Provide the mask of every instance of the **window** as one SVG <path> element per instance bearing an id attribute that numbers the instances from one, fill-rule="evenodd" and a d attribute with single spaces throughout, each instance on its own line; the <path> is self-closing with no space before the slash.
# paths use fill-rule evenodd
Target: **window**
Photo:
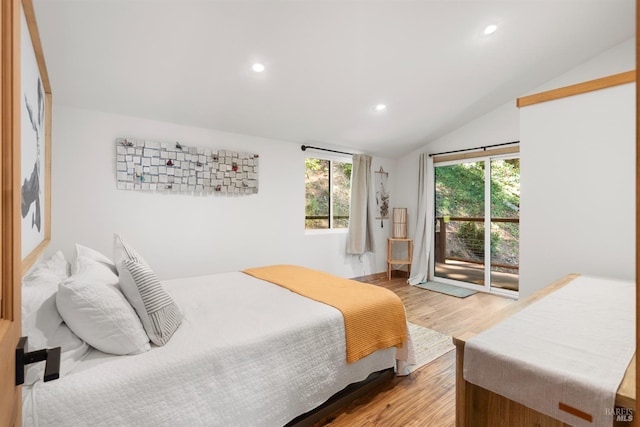
<path id="1" fill-rule="evenodd" d="M 488 156 L 444 162 L 435 165 L 435 203 L 434 254 L 432 275 L 445 283 L 459 281 L 482 286 L 488 291 L 503 293 L 517 292 L 519 287 L 520 160 L 517 153 L 498 156 Z"/>
<path id="2" fill-rule="evenodd" d="M 349 220 L 351 177 L 352 167 L 351 161 L 342 161 L 314 158 L 305 158 L 305 229 L 343 229 L 348 228 Z"/>

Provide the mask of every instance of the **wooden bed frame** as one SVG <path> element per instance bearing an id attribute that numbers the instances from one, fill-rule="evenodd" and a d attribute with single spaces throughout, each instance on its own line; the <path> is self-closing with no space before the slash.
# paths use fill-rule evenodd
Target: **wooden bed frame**
<path id="1" fill-rule="evenodd" d="M 573 274 L 559 280 L 528 297 L 506 307 L 497 314 L 469 331 L 454 337 L 453 340 L 456 347 L 456 427 L 476 427 L 502 425 L 509 426 L 527 426 L 546 427 L 569 426 L 556 419 L 540 413 L 502 396 L 465 381 L 463 376 L 464 358 L 464 349 L 466 341 L 479 333 L 566 285 L 580 275 Z M 635 416 L 636 402 L 635 388 L 636 380 L 636 358 L 634 354 L 617 393 L 615 402 L 616 408 L 616 414 L 627 415 Z M 614 422 L 614 426 L 636 426 L 636 421 L 625 421 Z M 629 411 L 633 411 L 633 415 Z"/>

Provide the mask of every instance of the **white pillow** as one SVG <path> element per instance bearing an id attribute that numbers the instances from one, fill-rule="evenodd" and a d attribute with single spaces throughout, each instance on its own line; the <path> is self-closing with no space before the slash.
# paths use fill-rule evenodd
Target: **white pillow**
<path id="1" fill-rule="evenodd" d="M 53 335 L 58 327 L 63 323 L 63 319 L 59 314 L 56 306 L 55 297 L 58 287 L 61 280 L 57 279 L 54 281 L 44 281 L 39 284 L 32 283 L 32 285 L 22 289 L 22 330 L 24 335 L 29 337 L 30 348 L 41 348 L 45 346 L 49 337 Z"/>
<path id="2" fill-rule="evenodd" d="M 178 307 L 151 270 L 146 264 L 129 260 L 125 260 L 122 264 L 120 279 L 120 286 L 123 293 L 138 315 L 147 334 L 151 341 L 160 346 L 167 343 L 182 321 L 182 315 Z"/>
<path id="3" fill-rule="evenodd" d="M 142 353 L 150 349 L 149 340 L 135 312 L 120 291 L 113 285 L 102 285 L 72 277 L 59 285 L 56 301 L 58 310 L 66 323 L 75 333 L 90 345 L 103 352 L 119 355 Z"/>
<path id="4" fill-rule="evenodd" d="M 30 274 L 29 279 L 22 288 L 22 334 L 28 337 L 28 352 L 45 348 L 61 347 L 61 360 L 60 373 L 61 377 L 74 369 L 78 362 L 83 359 L 91 348 L 72 332 L 63 321 L 56 307 L 56 292 L 61 281 L 59 274 L 63 271 L 60 257 L 56 254 L 52 263 L 46 262 L 42 264 Z M 43 378 L 45 363 L 40 362 L 26 365 L 25 385 L 30 385 Z"/>
<path id="5" fill-rule="evenodd" d="M 122 264 L 125 260 L 129 260 L 143 263 L 149 265 L 144 259 L 132 246 L 125 242 L 120 235 L 114 233 L 113 246 L 114 257 L 113 260 L 116 266 L 118 274 L 120 274 L 122 269 Z"/>
<path id="6" fill-rule="evenodd" d="M 61 355 L 60 376 L 62 377 L 74 369 L 78 362 L 84 358 L 90 349 L 87 344 L 69 329 L 57 311 L 56 302 L 56 292 L 49 296 L 37 310 L 33 311 L 22 318 L 22 334 L 28 337 L 28 351 L 32 351 L 46 348 L 61 347 Z M 26 365 L 25 380 L 25 385 L 30 385 L 39 380 L 43 380 L 45 365 L 44 361 L 32 364 Z M 23 287 L 23 313 L 31 309 L 25 307 L 34 306 L 33 301 L 41 298 L 44 293 L 38 286 Z"/>
<path id="7" fill-rule="evenodd" d="M 119 281 L 118 275 L 107 265 L 103 262 L 84 256 L 78 256 L 75 262 L 76 268 L 76 273 L 71 276 L 70 279 L 79 280 L 97 285 L 117 285 Z"/>
<path id="8" fill-rule="evenodd" d="M 104 265 L 110 268 L 113 273 L 117 275 L 117 271 L 114 262 L 107 257 L 101 253 L 90 248 L 83 246 L 79 244 L 76 244 L 76 257 L 74 262 L 71 266 L 71 271 L 72 275 L 76 275 L 80 267 L 78 264 L 78 259 L 82 257 L 91 259 Z"/>
<path id="9" fill-rule="evenodd" d="M 57 310 L 55 302 L 55 294 L 62 279 L 61 274 L 66 277 L 60 268 L 61 264 L 67 264 L 60 251 L 50 259 L 40 264 L 29 273 L 23 280 L 21 304 L 22 322 L 22 333 L 29 338 L 29 349 L 36 349 L 46 347 L 49 338 L 53 336 L 57 329 L 63 322 Z"/>
<path id="10" fill-rule="evenodd" d="M 44 277 L 45 281 L 49 276 L 53 276 L 63 280 L 70 276 L 70 265 L 66 260 L 62 251 L 58 251 L 48 259 L 40 263 L 38 263 L 22 278 L 23 285 L 27 285 L 27 286 L 33 282 L 40 282 Z"/>

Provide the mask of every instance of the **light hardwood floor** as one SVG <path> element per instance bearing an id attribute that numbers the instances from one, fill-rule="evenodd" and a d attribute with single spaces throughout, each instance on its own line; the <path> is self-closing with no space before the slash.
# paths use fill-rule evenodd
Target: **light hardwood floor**
<path id="1" fill-rule="evenodd" d="M 445 427 L 455 425 L 455 351 L 452 350 L 434 361 L 420 368 L 407 377 L 396 377 L 382 387 L 367 394 L 320 422 L 316 426 L 348 427 L 359 426 L 424 426 Z M 462 332 L 487 316 L 512 303 L 512 299 L 480 293 L 464 298 L 458 298 L 425 290 L 406 284 L 406 273 L 395 272 L 391 281 L 387 280 L 385 273 L 362 277 L 357 280 L 385 287 L 396 293 L 404 302 L 409 322 L 417 324 L 450 335 Z"/>

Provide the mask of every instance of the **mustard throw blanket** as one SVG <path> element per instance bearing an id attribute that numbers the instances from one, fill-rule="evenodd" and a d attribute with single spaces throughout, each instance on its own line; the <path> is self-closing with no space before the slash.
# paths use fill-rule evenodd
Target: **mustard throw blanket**
<path id="1" fill-rule="evenodd" d="M 334 276 L 323 272 L 293 265 L 275 265 L 244 270 L 244 273 L 281 286 L 308 298 L 333 306 L 342 312 L 344 318 L 347 362 L 352 363 L 372 353 L 377 350 L 394 346 L 399 348 L 407 340 L 406 317 L 403 303 L 397 295 L 384 288 Z"/>

